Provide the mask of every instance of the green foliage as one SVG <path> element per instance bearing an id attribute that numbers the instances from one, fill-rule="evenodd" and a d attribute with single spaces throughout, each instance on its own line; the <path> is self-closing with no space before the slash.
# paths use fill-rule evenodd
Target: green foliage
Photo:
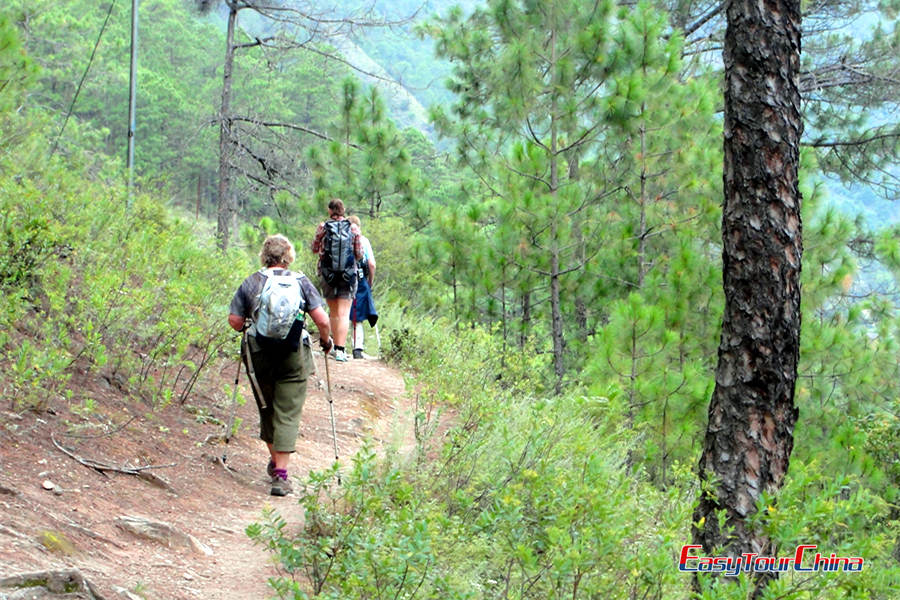
<path id="1" fill-rule="evenodd" d="M 140 175 L 177 181 L 175 192 L 183 201 L 194 196 L 198 177 L 211 178 L 216 162 L 214 139 L 209 136 L 206 125 L 214 111 L 219 91 L 214 73 L 225 37 L 210 24 L 194 19 L 187 3 L 180 0 L 151 0 L 140 3 L 137 115 L 135 166 Z M 107 12 L 108 4 L 100 5 L 92 1 L 76 0 L 62 4 L 46 0 L 10 0 L 5 8 L 20 26 L 28 52 L 43 69 L 31 100 L 54 116 L 52 129 L 58 132 L 73 100 Z M 76 101 L 73 115 L 60 142 L 60 152 L 70 156 L 81 152 L 102 153 L 124 159 L 127 139 L 130 50 L 130 4 L 116 4 Z"/>
<path id="2" fill-rule="evenodd" d="M 486 392 L 493 387 L 511 389 L 528 397 L 539 396 L 547 392 L 549 385 L 545 375 L 548 356 L 531 352 L 508 352 L 502 337 L 498 335 L 499 326 L 488 329 L 472 325 L 459 328 L 448 340 L 448 333 L 454 329 L 454 322 L 446 317 L 432 321 L 406 322 L 387 328 L 390 343 L 386 350 L 386 356 L 389 360 L 416 372 L 418 381 L 426 398 L 438 405 L 457 405 L 476 389 Z"/>
<path id="3" fill-rule="evenodd" d="M 9 137 L 15 137 L 15 131 L 12 127 L 10 113 L 21 106 L 24 100 L 25 92 L 35 79 L 38 72 L 37 66 L 25 52 L 18 32 L 8 13 L 0 13 L 0 152 L 9 146 Z"/>
<path id="4" fill-rule="evenodd" d="M 896 537 L 896 523 L 887 527 L 889 506 L 855 477 L 832 478 L 822 474 L 824 464 L 815 459 L 808 463 L 795 460 L 776 501 L 765 493 L 750 524 L 765 531 L 773 543 L 772 556 L 792 556 L 800 544 L 818 546 L 812 553 L 819 552 L 825 557 L 832 553 L 844 557 L 863 557 L 865 566 L 858 573 L 820 572 L 804 578 L 788 572 L 769 584 L 761 597 L 766 600 L 785 599 L 800 600 L 854 598 L 865 599 L 885 599 L 893 597 L 900 582 L 900 569 L 892 555 Z M 701 578 L 703 590 L 699 597 L 703 600 L 748 598 L 752 592 L 755 583 L 744 575 L 738 581 L 725 581 Z"/>
<path id="5" fill-rule="evenodd" d="M 104 14 L 93 3 L 12 0 L 0 21 L 0 355 L 3 397 L 15 408 L 42 408 L 49 398 L 63 397 L 76 414 L 90 415 L 95 403 L 71 384 L 74 376 L 102 377 L 152 406 L 186 400 L 212 357 L 232 338 L 222 318 L 228 298 L 266 235 L 281 230 L 295 240 L 300 270 L 314 274 L 316 257 L 306 250 L 327 195 L 340 194 L 363 220 L 379 261 L 375 288 L 387 358 L 411 371 L 417 397 L 415 450 L 408 456 L 364 450 L 336 489 L 335 468 L 310 476 L 300 497 L 307 519 L 297 535 L 275 511 L 247 531 L 275 554 L 289 576 L 271 582 L 281 597 L 572 598 L 689 598 L 689 582 L 673 567 L 679 546 L 689 541 L 696 456 L 712 385 L 722 301 L 719 229 L 721 144 L 715 79 L 701 69 L 686 77 L 681 38 L 661 15 L 643 4 L 621 11 L 612 3 L 490 1 L 469 15 L 454 10 L 431 26 L 441 53 L 454 63 L 455 106 L 434 110 L 441 131 L 458 140 L 462 168 L 439 156 L 423 134 L 394 127 L 377 93 L 343 81 L 346 69 L 251 47 L 236 62 L 234 114 L 242 116 L 239 197 L 243 214 L 253 218 L 240 232 L 249 254 L 215 255 L 203 224 L 168 210 L 160 196 L 209 202 L 215 175 L 215 116 L 223 41 L 214 16 L 198 20 L 180 0 L 142 2 L 144 20 L 155 24 L 142 39 L 138 169 L 159 185 L 127 207 L 116 160 L 123 144 L 128 11 L 116 9 L 54 165 L 44 165 L 50 131 L 57 131 Z M 822 205 L 822 185 L 804 177 L 803 345 L 796 398 L 800 413 L 789 480 L 778 498 L 765 497 L 752 521 L 784 551 L 801 542 L 865 558 L 871 567 L 858 576 L 778 580 L 765 593 L 768 598 L 888 598 L 897 585 L 898 493 L 898 325 L 895 299 L 879 293 L 855 298 L 863 261 L 881 261 L 883 283 L 895 287 L 900 261 L 897 231 L 872 232 Z M 705 586 L 702 598 L 746 598 L 751 581 Z M 561 351 L 569 374 L 558 396 L 549 373 L 554 353 Z M 335 142 L 322 145 L 291 129 L 294 124 L 328 133 Z M 252 178 L 261 163 L 280 178 L 274 187 Z M 890 35 L 866 42 L 866 52 L 893 48 Z M 553 316 L 562 321 L 561 350 L 550 343 Z M 820 170 L 806 154 L 804 172 Z"/>
<path id="6" fill-rule="evenodd" d="M 721 154 L 712 83 L 704 78 L 680 80 L 680 37 L 662 34 L 670 29 L 664 16 L 644 4 L 617 17 L 612 4 L 492 2 L 465 19 L 460 12 L 451 12 L 432 26 L 440 56 L 449 58 L 455 67 L 451 87 L 459 96 L 451 111 L 435 108 L 434 117 L 439 130 L 457 140 L 460 162 L 475 171 L 483 184 L 460 183 L 457 204 L 432 211 L 437 232 L 428 248 L 448 266 L 443 277 L 454 293 L 453 313 L 466 319 L 500 319 L 506 337 L 548 339 L 556 373 L 577 373 L 591 361 L 614 306 L 633 292 L 654 303 L 685 331 L 716 314 L 690 312 L 684 306 L 672 307 L 671 285 L 686 289 L 710 282 L 710 246 L 716 244 Z M 701 308 L 711 305 L 697 292 Z M 670 267 L 682 269 L 675 277 Z"/>
<path id="7" fill-rule="evenodd" d="M 373 291 L 376 305 L 380 310 L 382 304 L 393 306 L 399 310 L 412 311 L 417 314 L 432 310 L 439 304 L 439 297 L 445 291 L 436 284 L 433 271 L 419 258 L 417 245 L 419 239 L 407 219 L 394 217 L 369 218 L 360 214 L 363 235 L 369 239 L 376 257 L 377 266 Z M 389 312 L 379 310 L 380 314 Z"/>
<path id="8" fill-rule="evenodd" d="M 676 542 L 685 522 L 675 494 L 662 494 L 629 478 L 621 466 L 621 439 L 610 438 L 601 443 L 585 415 L 583 402 L 560 399 L 526 406 L 514 401 L 485 397 L 483 417 L 474 428 L 454 427 L 438 461 L 411 468 L 393 454 L 378 462 L 370 449 L 359 454 L 340 488 L 334 486 L 335 469 L 309 476 L 300 500 L 305 512 L 304 529 L 292 536 L 277 513 L 267 513 L 263 522 L 248 527 L 248 534 L 273 551 L 290 578 L 276 578 L 270 582 L 283 598 L 367 598 L 381 595 L 432 598 L 491 598 L 506 593 L 519 598 L 607 597 L 623 599 L 648 592 L 653 598 L 680 587 L 668 552 L 655 552 Z M 308 585 L 298 582 L 297 574 L 303 574 Z"/>
<path id="9" fill-rule="evenodd" d="M 316 198 L 323 205 L 332 197 L 341 198 L 353 211 L 375 217 L 382 213 L 390 206 L 392 213 L 396 214 L 403 204 L 411 201 L 415 187 L 414 177 L 410 167 L 410 158 L 405 148 L 401 134 L 386 114 L 384 103 L 376 88 L 371 87 L 363 91 L 355 79 L 347 78 L 342 85 L 342 100 L 339 119 L 336 125 L 332 141 L 325 148 L 313 147 L 310 151 L 310 158 L 315 174 Z"/>
<path id="10" fill-rule="evenodd" d="M 248 534 L 274 553 L 287 575 L 270 580 L 281 598 L 367 598 L 381 596 L 437 598 L 582 598 L 691 598 L 691 580 L 674 566 L 681 546 L 690 542 L 689 522 L 698 489 L 689 462 L 672 461 L 664 487 L 653 483 L 653 456 L 641 456 L 651 440 L 637 422 L 633 430 L 621 427 L 628 407 L 606 397 L 566 394 L 546 399 L 521 392 L 526 388 L 538 389 L 539 369 L 521 371 L 522 386 L 508 394 L 492 376 L 493 337 L 476 329 L 461 332 L 461 352 L 446 337 L 447 323 L 437 323 L 433 330 L 414 321 L 402 337 L 408 363 L 419 368 L 415 389 L 425 398 L 453 408 L 449 429 L 439 438 L 425 421 L 446 422 L 424 406 L 416 419 L 423 434 L 412 455 L 403 456 L 390 449 L 381 460 L 368 448 L 357 456 L 339 488 L 334 485 L 338 466 L 309 476 L 299 500 L 305 511 L 304 529 L 293 533 L 278 512 L 267 512 L 261 522 L 248 527 Z M 822 455 L 807 461 L 796 457 L 778 499 L 764 495 L 749 526 L 762 528 L 773 541 L 775 556 L 791 555 L 798 544 L 816 544 L 822 552 L 865 557 L 867 567 L 859 574 L 818 574 L 800 579 L 786 574 L 768 588 L 763 597 L 793 599 L 890 598 L 900 578 L 900 570 L 891 556 L 897 533 L 896 515 L 868 474 L 835 475 L 834 462 Z M 885 417 L 868 425 L 868 451 L 888 464 L 897 454 L 896 421 Z M 701 580 L 700 599 L 747 598 L 754 583 L 744 576 L 738 580 Z"/>
<path id="11" fill-rule="evenodd" d="M 211 250 L 198 243 L 188 225 L 170 217 L 165 208 L 147 196 L 138 196 L 131 210 L 126 209 L 124 190 L 89 181 L 80 173 L 51 168 L 30 179 L 0 175 L 1 204 L 6 223 L 0 242 L 12 258 L 4 258 L 2 292 L 4 297 L 2 362 L 7 365 L 6 394 L 20 407 L 40 407 L 55 394 L 62 394 L 73 371 L 85 369 L 113 381 L 153 405 L 186 399 L 206 365 L 229 339 L 221 313 L 237 274 L 245 270 L 232 260 L 211 260 Z M 82 399 L 68 394 L 66 400 L 78 403 Z M 210 277 L 196 278 L 199 272 L 209 273 Z"/>
<path id="12" fill-rule="evenodd" d="M 344 477 L 343 487 L 335 488 L 336 466 L 321 473 L 311 473 L 298 501 L 304 509 L 304 526 L 301 534 L 293 539 L 285 537 L 285 521 L 275 511 L 266 511 L 264 522 L 250 525 L 247 534 L 276 553 L 284 570 L 290 574 L 303 574 L 309 583 L 309 590 L 295 579 L 276 578 L 270 582 L 281 598 L 358 598 L 420 594 L 426 598 L 465 598 L 470 596 L 458 590 L 435 567 L 435 543 L 442 534 L 426 499 L 419 495 L 400 471 L 387 464 L 377 464 L 372 449 L 364 448 L 355 456 L 353 470 Z"/>

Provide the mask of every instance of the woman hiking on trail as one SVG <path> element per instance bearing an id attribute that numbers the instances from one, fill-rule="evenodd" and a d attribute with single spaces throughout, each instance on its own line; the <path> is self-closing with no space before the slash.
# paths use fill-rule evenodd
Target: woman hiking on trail
<path id="1" fill-rule="evenodd" d="M 334 342 L 334 360 L 345 363 L 348 359 L 345 346 L 348 334 L 350 308 L 357 289 L 356 262 L 363 259 L 360 231 L 358 227 L 346 220 L 344 204 L 340 199 L 333 199 L 328 203 L 329 219 L 319 224 L 310 249 L 319 256 L 317 268 L 322 292 L 329 309 L 329 316 Z"/>
<path id="2" fill-rule="evenodd" d="M 352 354 L 354 359 L 364 359 L 364 333 L 363 322 L 367 321 L 371 327 L 376 327 L 378 316 L 372 295 L 372 289 L 376 267 L 375 256 L 370 242 L 361 230 L 361 222 L 358 216 L 352 215 L 347 218 L 360 229 L 360 238 L 363 250 L 363 259 L 359 261 L 358 280 L 358 288 L 351 306 L 350 319 L 352 328 L 353 350 Z"/>
<path id="3" fill-rule="evenodd" d="M 267 471 L 271 481 L 271 496 L 285 496 L 293 490 L 286 472 L 290 455 L 294 452 L 302 409 L 305 401 L 308 376 L 312 370 L 312 355 L 309 336 L 304 328 L 303 315 L 308 314 L 317 327 L 323 351 L 327 355 L 332 346 L 328 316 L 323 309 L 323 301 L 315 287 L 303 273 L 287 270 L 295 257 L 294 247 L 284 235 L 272 235 L 265 240 L 259 255 L 263 269 L 248 276 L 236 291 L 230 305 L 229 325 L 237 331 L 246 331 L 241 343 L 241 354 L 260 414 L 260 437 L 267 445 L 270 456 Z"/>

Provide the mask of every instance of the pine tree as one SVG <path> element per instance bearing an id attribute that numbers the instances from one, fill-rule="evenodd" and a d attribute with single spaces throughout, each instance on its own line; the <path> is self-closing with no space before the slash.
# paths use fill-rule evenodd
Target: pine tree
<path id="1" fill-rule="evenodd" d="M 803 53 L 799 81 L 805 127 L 803 145 L 814 148 L 819 158 L 817 168 L 849 182 L 862 183 L 890 199 L 900 188 L 900 173 L 896 171 L 897 154 L 900 149 L 900 124 L 889 116 L 897 111 L 900 94 L 900 22 L 897 18 L 900 1 L 864 0 L 854 2 L 826 1 L 803 4 Z M 687 39 L 686 52 L 697 58 L 698 64 L 707 64 L 701 57 L 721 48 L 724 30 L 724 2 L 696 3 L 677 0 L 658 0 L 657 4 L 670 11 L 674 23 L 684 31 Z"/>
<path id="2" fill-rule="evenodd" d="M 0 152 L 5 152 L 19 135 L 11 117 L 24 102 L 26 89 L 34 82 L 38 71 L 37 67 L 25 52 L 22 43 L 15 26 L 6 15 L 0 13 Z"/>
<path id="3" fill-rule="evenodd" d="M 723 210 L 723 265 L 725 308 L 714 390 L 709 409 L 709 420 L 699 472 L 703 492 L 695 514 L 694 539 L 708 552 L 723 552 L 734 557 L 748 551 L 765 554 L 772 550 L 764 533 L 747 525 L 763 493 L 773 494 L 780 488 L 787 472 L 798 412 L 793 400 L 800 346 L 800 272 L 802 245 L 798 180 L 800 139 L 802 128 L 798 82 L 800 63 L 800 4 L 794 0 L 770 0 L 764 3 L 734 2 L 727 6 L 728 26 L 725 39 L 725 204 Z M 718 511 L 725 511 L 724 527 L 720 527 Z M 766 580 L 761 579 L 755 595 L 760 596 Z"/>
<path id="4" fill-rule="evenodd" d="M 604 140 L 605 125 L 602 89 L 616 65 L 609 38 L 614 5 L 607 1 L 591 7 L 575 1 L 547 3 L 492 1 L 463 20 L 461 11 L 453 11 L 432 30 L 437 37 L 439 54 L 456 64 L 451 89 L 460 95 L 451 117 L 438 111 L 435 117 L 440 130 L 458 136 L 460 158 L 478 174 L 499 200 L 513 210 L 500 210 L 512 218 L 496 225 L 518 231 L 522 242 L 509 254 L 545 281 L 549 305 L 549 328 L 558 390 L 566 373 L 563 296 L 563 278 L 583 269 L 596 245 L 585 251 L 579 240 L 595 240 L 596 221 L 588 216 L 601 193 L 587 182 L 569 179 L 566 157 L 580 150 L 590 152 Z M 576 239 L 573 235 L 577 222 L 581 226 Z"/>
<path id="5" fill-rule="evenodd" d="M 411 203 L 417 190 L 417 177 L 402 137 L 391 119 L 387 116 L 384 104 L 376 88 L 371 87 L 363 91 L 357 80 L 348 77 L 343 81 L 340 116 L 333 130 L 333 141 L 329 142 L 325 150 L 315 145 L 310 152 L 311 165 L 314 172 L 317 198 L 340 197 L 356 212 L 368 211 L 370 217 L 377 217 L 384 209 L 384 202 L 391 202 L 393 210 L 399 213 L 403 207 Z"/>
<path id="6" fill-rule="evenodd" d="M 710 77 L 681 78 L 681 52 L 679 35 L 667 36 L 668 24 L 663 16 L 643 6 L 624 17 L 618 33 L 619 46 L 633 46 L 630 73 L 617 80 L 615 99 L 627 117 L 618 121 L 615 131 L 623 141 L 619 167 L 624 199 L 611 207 L 604 237 L 605 247 L 580 281 L 587 306 L 604 308 L 606 321 L 580 350 L 595 393 L 617 400 L 628 426 L 641 430 L 641 442 L 631 450 L 631 459 L 644 465 L 656 481 L 664 484 L 673 461 L 692 459 L 688 442 L 698 433 L 692 425 L 700 420 L 711 374 L 714 343 L 711 324 L 717 322 L 721 309 L 721 296 L 714 283 L 720 278 L 720 266 L 713 253 L 718 244 L 720 212 L 721 129 L 714 115 L 716 105 L 715 87 Z M 606 281 L 610 273 L 626 283 Z"/>

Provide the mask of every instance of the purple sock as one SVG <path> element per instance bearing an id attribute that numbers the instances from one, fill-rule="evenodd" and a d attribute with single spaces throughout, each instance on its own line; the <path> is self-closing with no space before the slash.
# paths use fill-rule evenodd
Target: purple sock
<path id="1" fill-rule="evenodd" d="M 288 478 L 286 469 L 280 469 L 276 468 L 275 470 L 274 468 L 274 475 L 279 478 L 283 480 L 287 480 Z"/>

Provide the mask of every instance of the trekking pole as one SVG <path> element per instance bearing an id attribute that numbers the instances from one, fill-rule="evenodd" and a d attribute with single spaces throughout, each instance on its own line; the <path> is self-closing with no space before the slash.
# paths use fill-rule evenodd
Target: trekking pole
<path id="1" fill-rule="evenodd" d="M 331 392 L 330 377 L 330 371 L 328 362 L 327 352 L 324 356 L 327 387 L 327 398 L 329 405 L 334 450 L 336 464 L 338 460 L 338 453 L 335 420 L 333 409 L 333 401 Z M 341 485 L 341 479 L 340 472 L 338 469 L 337 474 L 337 481 L 338 485 Z"/>
<path id="2" fill-rule="evenodd" d="M 231 406 L 231 410 L 225 434 L 225 441 L 226 447 L 223 451 L 222 461 L 223 465 L 227 460 L 227 446 L 232 436 L 232 432 L 236 413 L 237 395 L 238 385 L 243 353 L 243 346 L 245 342 L 246 333 L 242 331 L 241 344 L 241 351 L 239 354 L 237 369 L 234 381 Z"/>
<path id="3" fill-rule="evenodd" d="M 378 346 L 378 349 L 379 357 L 381 357 L 382 350 L 381 343 L 377 322 L 376 323 L 373 328 L 374 328 L 375 333 Z"/>

